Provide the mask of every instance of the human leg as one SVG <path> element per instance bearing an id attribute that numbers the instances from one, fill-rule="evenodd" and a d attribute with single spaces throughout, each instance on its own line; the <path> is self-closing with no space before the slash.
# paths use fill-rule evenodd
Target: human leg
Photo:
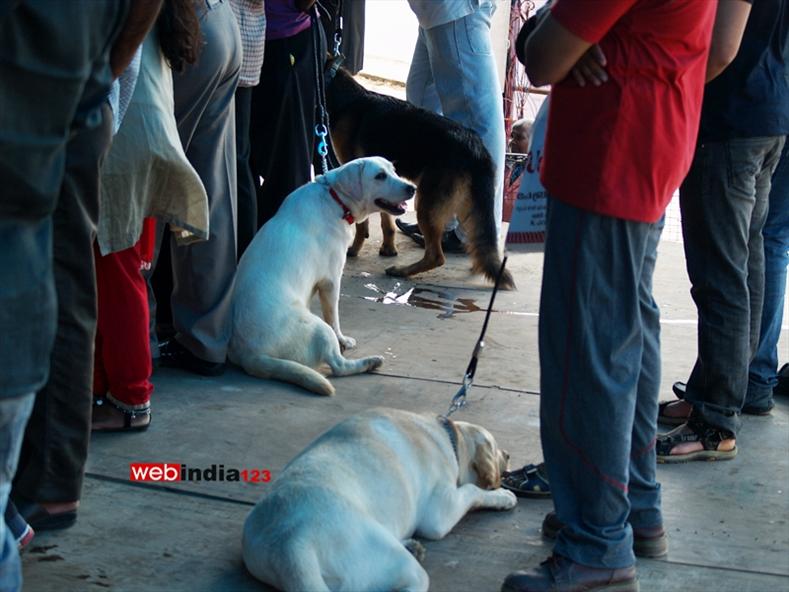
<path id="1" fill-rule="evenodd" d="M 0 399 L 0 592 L 13 592 L 21 590 L 22 578 L 16 539 L 6 525 L 4 518 L 11 488 L 26 424 L 32 410 L 35 394 L 31 393 L 24 395 Z"/>
<path id="2" fill-rule="evenodd" d="M 497 231 L 500 236 L 502 219 L 504 164 L 506 145 L 501 87 L 493 53 L 490 35 L 491 18 L 495 8 L 491 2 L 482 2 L 474 12 L 462 18 L 424 31 L 425 39 L 430 66 L 443 115 L 473 130 L 479 134 L 494 163 L 496 174 L 496 197 L 493 205 Z"/>
<path id="3" fill-rule="evenodd" d="M 93 371 L 93 354 L 96 320 L 96 298 L 95 275 L 92 249 L 98 213 L 100 167 L 110 143 L 112 122 L 109 107 L 104 106 L 104 122 L 96 128 L 82 128 L 73 135 L 66 148 L 66 170 L 61 191 L 53 218 L 54 256 L 54 274 L 58 305 L 58 326 L 50 363 L 50 376 L 46 385 L 38 394 L 26 433 L 14 486 L 14 498 L 33 502 L 75 505 L 80 496 L 90 433 Z M 24 516 L 23 504 L 18 504 Z"/>
<path id="4" fill-rule="evenodd" d="M 652 280 L 657 258 L 657 248 L 663 225 L 662 221 L 652 226 L 647 240 L 646 253 L 641 271 L 638 292 L 641 322 L 643 329 L 643 348 L 636 394 L 636 402 L 631 444 L 629 491 L 630 513 L 628 520 L 634 531 L 642 534 L 652 529 L 662 530 L 661 489 L 656 477 L 656 459 L 655 440 L 657 433 L 657 420 L 659 393 L 661 380 L 660 313 L 652 294 Z M 634 547 L 638 547 L 639 540 L 635 540 Z"/>
<path id="5" fill-rule="evenodd" d="M 257 209 L 256 182 L 250 167 L 250 123 L 252 95 L 253 91 L 252 87 L 238 87 L 235 94 L 236 150 L 237 177 L 238 241 L 237 250 L 239 259 L 254 237 L 257 230 Z"/>
<path id="6" fill-rule="evenodd" d="M 553 556 L 536 569 L 510 574 L 501 589 L 510 592 L 554 589 L 558 582 L 584 589 L 638 590 L 634 562 L 630 496 L 636 500 L 637 519 L 660 519 L 659 498 L 655 495 L 654 472 L 644 467 L 650 456 L 640 454 L 633 472 L 632 445 L 641 441 L 655 424 L 653 417 L 645 428 L 634 421 L 655 407 L 654 374 L 640 370 L 645 355 L 654 355 L 657 342 L 650 333 L 657 316 L 650 290 L 655 246 L 659 232 L 655 225 L 625 221 L 593 214 L 551 199 L 549 209 L 541 303 L 552 303 L 541 307 L 540 328 L 541 397 L 541 435 L 559 528 Z M 632 471 L 639 481 L 638 491 L 628 491 Z M 649 318 L 641 319 L 646 309 Z"/>
<path id="7" fill-rule="evenodd" d="M 129 424 L 148 425 L 150 418 L 150 398 L 153 388 L 150 378 L 152 370 L 149 336 L 149 313 L 147 297 L 147 284 L 141 273 L 140 244 L 132 248 L 102 256 L 95 245 L 98 309 L 96 349 L 100 365 L 101 377 L 94 368 L 94 397 L 108 404 L 94 405 L 92 419 L 92 430 L 121 428 L 125 426 L 125 414 L 139 415 L 143 418 L 136 422 L 131 416 Z"/>
<path id="8" fill-rule="evenodd" d="M 83 464 L 83 409 L 80 397 L 84 387 L 90 397 L 90 372 L 82 372 L 92 364 L 92 313 L 80 305 L 90 303 L 93 283 L 91 257 L 79 257 L 92 242 L 92 237 L 85 240 L 94 227 L 99 163 L 109 137 L 109 128 L 99 106 L 111 80 L 108 51 L 125 18 L 127 2 L 105 3 L 98 7 L 79 1 L 66 6 L 57 0 L 18 4 L 0 25 L 0 182 L 4 192 L 0 205 L 0 339 L 0 393 L 4 396 L 28 394 L 44 386 L 37 399 L 42 401 L 63 379 L 64 344 L 76 360 L 75 379 L 85 384 L 74 385 L 77 401 L 72 405 L 63 391 L 57 398 L 67 419 L 63 424 L 39 415 L 36 427 L 29 424 L 24 437 L 29 450 L 19 483 L 44 501 L 49 496 L 78 500 Z M 51 471 L 61 453 L 74 462 L 64 462 L 63 471 L 73 470 L 62 492 Z M 16 454 L 3 460 L 4 470 L 18 461 Z M 81 310 L 63 311 L 63 306 L 73 305 Z M 27 397 L 26 420 L 33 397 Z M 13 468 L 3 479 L 11 480 Z M 8 435 L 5 424 L 0 433 Z M 56 313 L 56 297 L 61 309 Z M 56 257 L 53 274 L 53 249 Z"/>
<path id="9" fill-rule="evenodd" d="M 647 349 L 642 317 L 645 307 L 652 308 L 646 292 L 651 284 L 651 263 L 646 263 L 649 246 L 657 243 L 655 226 L 590 214 L 552 199 L 550 207 L 541 301 L 553 304 L 542 308 L 540 323 L 541 396 L 541 437 L 557 514 L 566 526 L 557 538 L 556 553 L 589 567 L 622 568 L 633 564 L 632 531 L 627 522 L 631 510 L 629 486 L 634 430 L 641 442 L 650 430 L 634 423 L 637 407 L 641 418 L 648 410 L 649 399 L 654 396 L 654 373 L 642 372 L 641 365 L 647 352 L 653 356 L 657 345 L 653 335 Z M 638 499 L 645 506 L 637 511 L 655 514 L 654 477 L 642 466 L 635 467 L 644 473 Z"/>
<path id="10" fill-rule="evenodd" d="M 431 68 L 430 59 L 425 40 L 425 31 L 420 27 L 406 82 L 406 100 L 416 106 L 437 113 L 441 114 L 441 103 L 437 93 L 436 87 Z"/>
<path id="11" fill-rule="evenodd" d="M 314 34 L 311 28 L 291 37 L 266 42 L 265 59 L 261 73 L 261 82 L 253 91 L 250 132 L 251 144 L 251 163 L 253 175 L 264 178 L 262 186 L 256 185 L 258 209 L 258 228 L 274 215 L 285 198 L 294 190 L 311 181 L 315 112 L 316 75 L 315 71 Z"/>
<path id="12" fill-rule="evenodd" d="M 766 221 L 763 229 L 765 268 L 764 303 L 762 312 L 759 343 L 754 357 L 749 368 L 749 382 L 745 404 L 745 408 L 768 409 L 772 406 L 772 398 L 773 390 L 777 384 L 778 356 L 777 346 L 781 331 L 789 256 L 789 145 L 785 143 L 779 163 L 773 175 L 769 198 L 769 208 Z"/>
<path id="13" fill-rule="evenodd" d="M 749 259 L 749 248 L 755 228 L 752 220 L 759 217 L 765 199 L 763 175 L 774 165 L 780 145 L 777 138 L 750 138 L 727 142 L 707 143 L 698 148 L 692 167 L 680 190 L 680 198 L 688 273 L 692 284 L 691 293 L 699 311 L 698 356 L 687 385 L 685 399 L 693 405 L 693 412 L 704 424 L 714 426 L 730 434 L 736 434 L 740 424 L 739 415 L 746 392 L 748 365 L 751 355 L 751 299 L 755 306 L 761 299 L 758 288 L 758 275 Z"/>
<path id="14" fill-rule="evenodd" d="M 179 247 L 171 237 L 171 252 L 174 282 L 171 303 L 177 342 L 192 355 L 211 364 L 224 364 L 230 333 L 230 308 L 236 261 L 236 184 L 234 98 L 240 67 L 240 39 L 235 19 L 228 3 L 219 3 L 205 13 L 201 21 L 201 29 L 206 42 L 199 61 L 174 79 L 176 118 L 187 157 L 201 178 L 208 196 L 210 236 L 207 241 Z M 161 352 L 162 363 L 166 363 L 165 352 Z"/>

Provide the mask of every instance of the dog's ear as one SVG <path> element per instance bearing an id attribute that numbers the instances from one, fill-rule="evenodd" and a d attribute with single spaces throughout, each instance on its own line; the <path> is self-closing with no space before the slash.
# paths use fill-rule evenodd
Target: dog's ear
<path id="1" fill-rule="evenodd" d="M 501 475 L 499 465 L 495 456 L 495 451 L 493 445 L 486 440 L 476 447 L 475 455 L 472 463 L 472 467 L 477 476 L 477 485 L 483 489 L 495 489 L 499 487 L 501 483 Z"/>
<path id="2" fill-rule="evenodd" d="M 365 177 L 368 158 L 359 158 L 351 161 L 329 172 L 328 175 L 331 183 L 343 196 L 346 203 L 351 209 L 354 215 L 358 215 L 358 204 L 363 198 L 365 190 L 369 183 L 366 183 Z"/>

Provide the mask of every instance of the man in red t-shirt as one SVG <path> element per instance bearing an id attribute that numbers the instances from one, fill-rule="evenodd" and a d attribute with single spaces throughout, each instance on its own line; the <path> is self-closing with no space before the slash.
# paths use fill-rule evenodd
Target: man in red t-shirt
<path id="1" fill-rule="evenodd" d="M 665 207 L 690 166 L 696 140 L 716 3 L 693 0 L 558 0 L 525 43 L 525 65 L 534 85 L 553 84 L 541 179 L 550 194 L 539 329 L 541 376 L 541 438 L 556 511 L 545 518 L 544 531 L 557 533 L 554 555 L 535 570 L 510 574 L 501 589 L 505 592 L 599 590 L 638 591 L 634 552 L 651 557 L 666 554 L 667 544 L 660 507 L 660 487 L 656 480 L 655 438 L 660 378 L 659 311 L 652 297 L 652 276 Z M 591 56 L 601 60 L 600 76 L 585 78 L 577 67 Z"/>

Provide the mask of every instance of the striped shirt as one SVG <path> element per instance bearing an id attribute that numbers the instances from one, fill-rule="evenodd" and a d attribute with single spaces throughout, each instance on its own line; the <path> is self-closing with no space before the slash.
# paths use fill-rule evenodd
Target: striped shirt
<path id="1" fill-rule="evenodd" d="M 264 0 L 229 0 L 238 22 L 242 42 L 243 56 L 239 82 L 239 86 L 244 87 L 256 86 L 259 82 L 264 56 L 266 21 L 264 5 Z"/>

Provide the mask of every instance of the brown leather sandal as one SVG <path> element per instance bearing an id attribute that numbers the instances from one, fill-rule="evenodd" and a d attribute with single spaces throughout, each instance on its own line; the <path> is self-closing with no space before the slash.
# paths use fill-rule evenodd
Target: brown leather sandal
<path id="1" fill-rule="evenodd" d="M 93 405 L 92 426 L 92 432 L 102 433 L 143 431 L 149 428 L 152 418 L 150 406 L 138 409 L 133 409 L 125 408 L 116 403 L 108 397 L 94 397 Z M 115 427 L 96 427 L 96 424 L 100 423 L 104 420 L 117 417 L 120 414 L 123 419 L 123 425 Z"/>

